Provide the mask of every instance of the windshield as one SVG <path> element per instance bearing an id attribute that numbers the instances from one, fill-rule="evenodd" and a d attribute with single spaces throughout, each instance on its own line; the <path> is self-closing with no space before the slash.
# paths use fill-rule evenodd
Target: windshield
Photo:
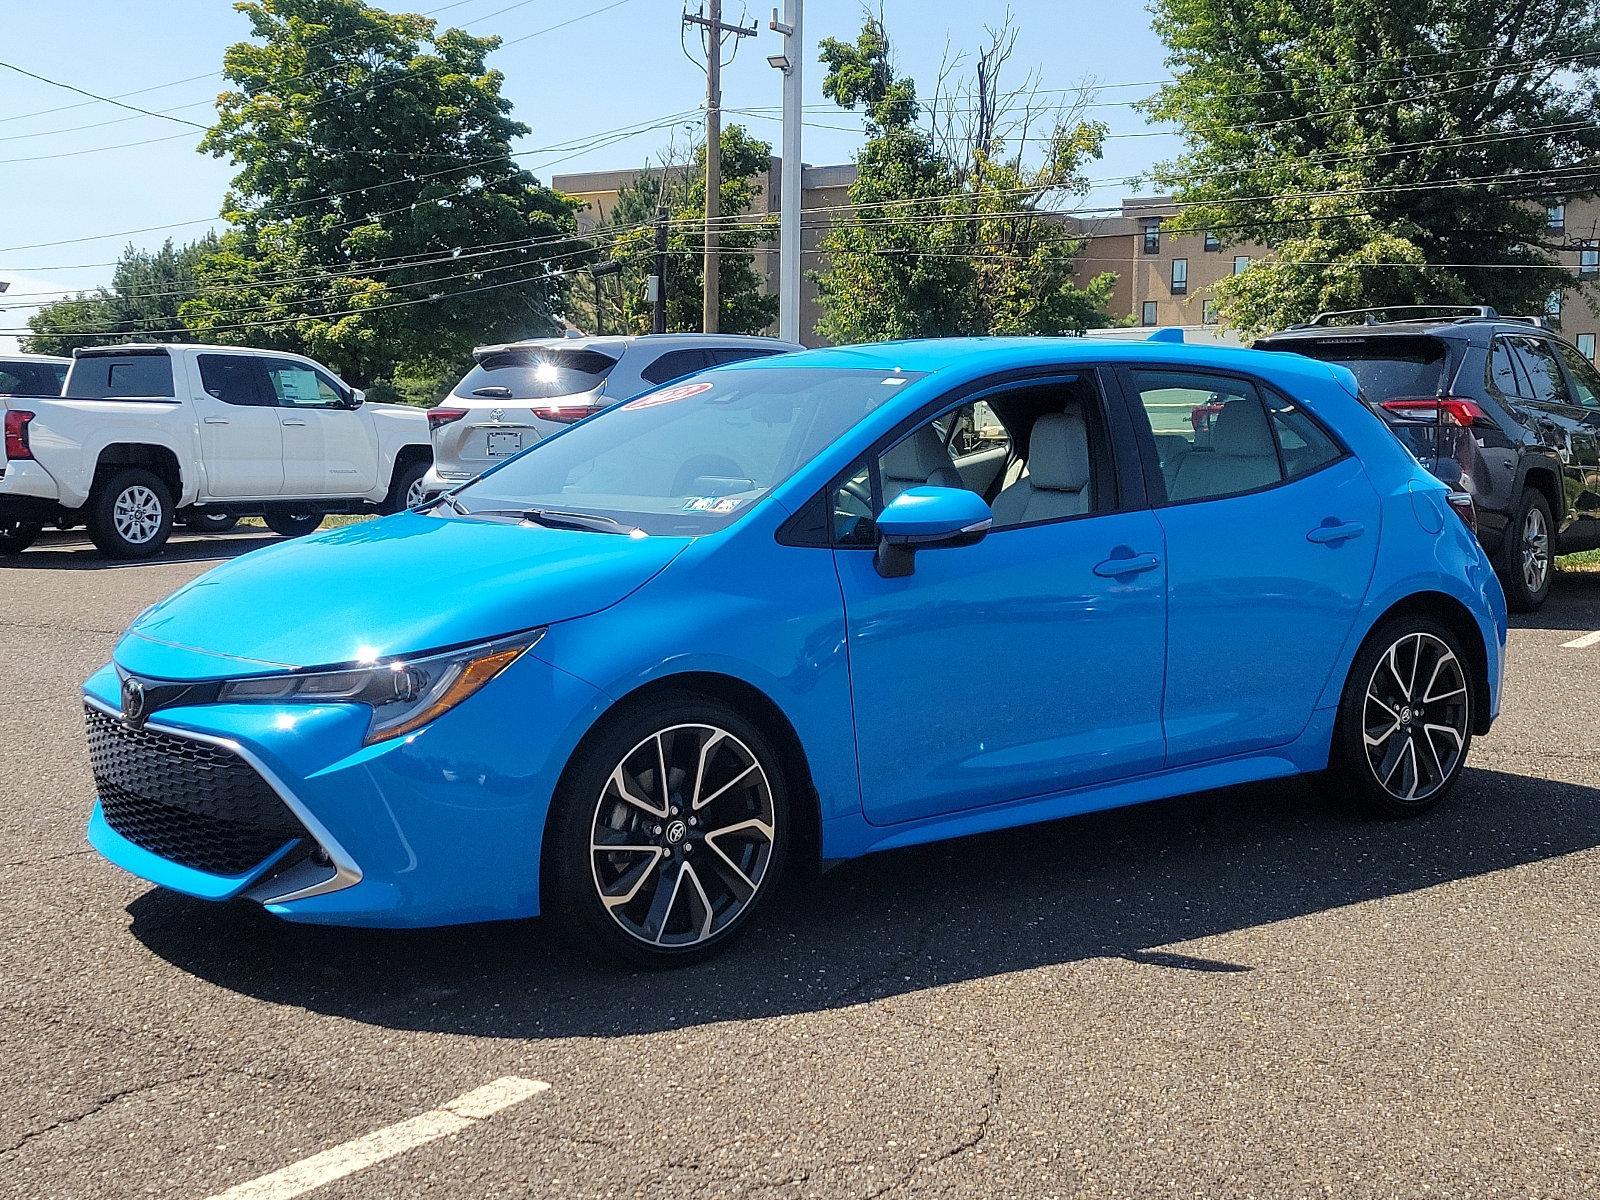
<path id="1" fill-rule="evenodd" d="M 617 359 L 595 350 L 554 347 L 528 347 L 484 354 L 456 388 L 455 395 L 522 400 L 541 400 L 587 392 L 599 387 L 616 364 Z"/>
<path id="2" fill-rule="evenodd" d="M 623 403 L 536 445 L 455 494 L 460 512 L 512 514 L 536 511 L 548 518 L 579 514 L 615 521 L 612 532 L 695 535 L 723 528 L 918 375 L 856 368 L 724 368 L 709 376 L 659 389 Z"/>

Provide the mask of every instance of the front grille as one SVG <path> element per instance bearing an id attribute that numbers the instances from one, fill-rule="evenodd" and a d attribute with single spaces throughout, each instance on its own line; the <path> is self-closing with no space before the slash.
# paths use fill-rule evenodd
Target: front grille
<path id="1" fill-rule="evenodd" d="M 120 835 L 155 854 L 183 866 L 213 874 L 237 875 L 246 873 L 289 842 L 307 836 L 305 830 L 271 786 L 240 756 L 213 744 L 145 729 L 135 729 L 92 706 L 86 706 L 88 750 L 101 808 L 108 825 Z"/>

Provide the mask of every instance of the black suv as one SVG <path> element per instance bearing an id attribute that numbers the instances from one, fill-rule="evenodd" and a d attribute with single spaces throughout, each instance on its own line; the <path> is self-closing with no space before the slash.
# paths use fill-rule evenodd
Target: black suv
<path id="1" fill-rule="evenodd" d="M 1257 349 L 1294 352 L 1349 368 L 1358 378 L 1364 395 L 1431 472 L 1474 498 L 1479 538 L 1497 569 L 1513 611 L 1531 611 L 1545 602 L 1553 575 L 1553 556 L 1600 547 L 1600 372 L 1572 346 L 1558 338 L 1539 319 L 1502 317 L 1489 307 L 1404 306 L 1397 308 L 1326 313 L 1254 343 Z M 1434 314 L 1384 320 L 1379 317 L 1408 311 Z"/>

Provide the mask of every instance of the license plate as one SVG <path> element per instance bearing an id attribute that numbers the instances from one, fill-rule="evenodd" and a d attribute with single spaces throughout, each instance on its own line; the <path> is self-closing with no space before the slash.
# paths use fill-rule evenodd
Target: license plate
<path id="1" fill-rule="evenodd" d="M 518 453 L 522 448 L 522 433 L 517 431 L 488 431 L 487 436 L 486 452 L 488 457 L 493 458 L 507 457 Z"/>

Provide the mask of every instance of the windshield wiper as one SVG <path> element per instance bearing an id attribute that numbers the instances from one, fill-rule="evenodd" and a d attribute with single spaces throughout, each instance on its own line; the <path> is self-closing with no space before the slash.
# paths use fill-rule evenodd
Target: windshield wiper
<path id="1" fill-rule="evenodd" d="M 510 388 L 502 385 L 486 385 L 473 390 L 472 395 L 480 397 L 510 398 L 514 395 Z"/>
<path id="2" fill-rule="evenodd" d="M 470 515 L 470 511 L 462 503 L 449 493 L 443 493 L 437 497 L 431 508 L 436 508 L 440 505 L 447 505 L 459 515 L 465 516 Z"/>
<path id="3" fill-rule="evenodd" d="M 514 516 L 524 522 L 549 528 L 635 535 L 639 532 L 635 528 L 608 516 L 570 511 L 532 508 L 487 508 L 461 511 L 464 516 Z"/>

